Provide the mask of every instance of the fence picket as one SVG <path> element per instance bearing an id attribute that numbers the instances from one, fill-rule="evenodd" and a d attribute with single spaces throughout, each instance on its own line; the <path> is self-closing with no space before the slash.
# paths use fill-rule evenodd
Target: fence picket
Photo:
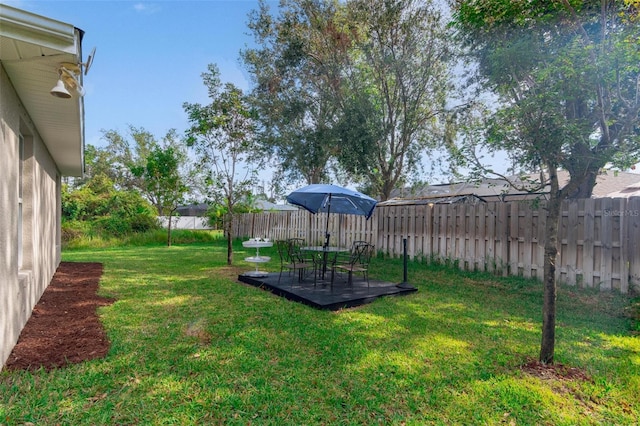
<path id="1" fill-rule="evenodd" d="M 637 260 L 640 255 L 640 197 L 635 198 L 629 198 L 627 205 L 627 214 L 624 218 L 629 220 L 627 225 L 628 245 L 626 248 L 628 264 L 629 285 L 630 287 L 640 289 L 640 261 Z"/>
<path id="2" fill-rule="evenodd" d="M 494 273 L 498 270 L 497 260 L 497 255 L 496 246 L 497 248 L 498 235 L 496 227 L 497 217 L 497 203 L 492 203 L 487 205 L 486 232 L 485 242 L 486 246 L 484 262 L 488 271 Z"/>
<path id="3" fill-rule="evenodd" d="M 625 248 L 629 245 L 627 228 L 629 224 L 630 220 L 625 220 L 629 214 L 629 209 L 628 199 L 620 199 L 620 211 L 621 213 L 619 223 L 619 261 L 617 262 L 619 266 L 619 279 L 620 285 L 619 290 L 623 293 L 628 293 L 629 279 L 629 263 L 628 252 Z"/>
<path id="4" fill-rule="evenodd" d="M 546 204 L 539 202 L 535 211 L 534 216 L 536 219 L 535 225 L 536 232 L 532 234 L 536 240 L 535 253 L 536 277 L 541 281 L 544 277 L 544 248 L 546 237 L 545 239 L 546 220 L 547 216 L 544 207 Z"/>
<path id="5" fill-rule="evenodd" d="M 562 264 L 566 265 L 565 269 L 566 271 L 566 282 L 572 283 L 576 283 L 577 263 L 577 229 L 576 229 L 578 221 L 578 203 L 574 200 L 570 200 L 568 203 L 567 216 L 567 228 L 564 241 L 567 243 L 564 249 L 565 258 L 562 260 Z"/>
<path id="6" fill-rule="evenodd" d="M 595 236 L 595 214 L 596 204 L 594 199 L 584 199 L 584 209 L 583 254 L 583 280 L 585 287 L 594 287 L 594 258 Z"/>
<path id="7" fill-rule="evenodd" d="M 486 204 L 480 202 L 474 212 L 475 224 L 475 246 L 473 255 L 474 259 L 474 270 L 485 271 L 486 269 L 486 257 L 487 241 L 488 241 L 486 232 L 487 216 Z"/>

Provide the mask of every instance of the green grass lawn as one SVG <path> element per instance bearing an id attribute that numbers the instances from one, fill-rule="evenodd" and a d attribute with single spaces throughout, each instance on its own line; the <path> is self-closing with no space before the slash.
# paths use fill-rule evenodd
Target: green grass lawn
<path id="1" fill-rule="evenodd" d="M 640 338 L 632 332 L 629 297 L 563 287 L 559 290 L 556 362 L 583 370 L 590 380 L 536 377 L 522 371 L 520 366 L 537 357 L 540 342 L 542 285 L 522 279 L 506 279 L 414 263 L 409 264 L 409 282 L 420 290 L 408 296 L 383 298 L 358 308 L 333 312 L 316 310 L 237 282 L 237 269 L 227 267 L 224 241 L 186 245 L 80 249 L 63 252 L 64 261 L 96 261 L 105 264 L 100 293 L 118 300 L 99 311 L 112 345 L 107 357 L 50 372 L 0 372 L 0 424 L 73 425 L 132 424 L 258 424 L 281 425 L 326 424 L 354 425 L 385 424 L 515 424 L 520 425 L 637 424 L 640 413 Z M 401 260 L 376 258 L 370 276 L 399 283 L 403 277 Z M 241 271 L 253 268 L 241 260 L 252 252 L 236 243 L 235 263 Z M 274 258 L 268 267 L 277 270 L 276 251 L 260 250 Z"/>

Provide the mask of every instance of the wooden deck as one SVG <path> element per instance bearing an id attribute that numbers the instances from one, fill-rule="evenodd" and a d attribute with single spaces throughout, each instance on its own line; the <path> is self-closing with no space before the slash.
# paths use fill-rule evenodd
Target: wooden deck
<path id="1" fill-rule="evenodd" d="M 238 281 L 252 285 L 271 292 L 286 299 L 299 302 L 318 309 L 335 311 L 340 309 L 358 306 L 371 302 L 379 297 L 388 296 L 406 295 L 415 292 L 416 288 L 406 283 L 399 284 L 370 279 L 368 286 L 361 276 L 355 277 L 352 284 L 348 285 L 345 278 L 336 279 L 333 285 L 328 281 L 319 280 L 314 286 L 313 275 L 298 283 L 297 275 L 283 272 L 279 281 L 279 273 L 270 273 L 265 277 L 254 277 L 246 275 L 239 275 Z"/>

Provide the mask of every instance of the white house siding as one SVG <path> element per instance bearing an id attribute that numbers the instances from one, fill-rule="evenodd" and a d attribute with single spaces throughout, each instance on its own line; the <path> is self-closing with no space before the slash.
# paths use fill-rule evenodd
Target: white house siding
<path id="1" fill-rule="evenodd" d="M 190 216 L 173 216 L 172 219 L 172 229 L 204 230 L 209 230 L 214 229 L 208 225 L 206 217 Z M 168 216 L 159 216 L 158 219 L 160 223 L 163 228 L 168 228 Z"/>
<path id="2" fill-rule="evenodd" d="M 1 130 L 0 155 L 0 365 L 4 365 L 35 305 L 50 282 L 60 261 L 60 177 L 56 166 L 26 111 L 23 107 L 4 69 L 0 65 L 0 118 Z M 20 133 L 25 137 L 25 160 L 23 170 L 22 268 L 18 268 L 19 250 L 18 223 L 19 140 Z"/>

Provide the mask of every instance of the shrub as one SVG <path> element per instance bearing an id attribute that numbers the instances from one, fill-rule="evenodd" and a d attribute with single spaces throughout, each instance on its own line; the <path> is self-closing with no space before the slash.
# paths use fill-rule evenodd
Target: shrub
<path id="1" fill-rule="evenodd" d="M 132 233 L 146 232 L 160 228 L 154 207 L 138 193 L 132 190 L 117 190 L 110 179 L 103 175 L 98 175 L 92 179 L 84 186 L 71 192 L 68 187 L 64 187 L 62 199 L 63 227 L 63 241 L 67 243 L 75 239 L 99 237 L 106 239 L 113 237 L 119 238 Z"/>
<path id="2" fill-rule="evenodd" d="M 74 240 L 81 238 L 89 233 L 89 224 L 81 221 L 74 220 L 72 221 L 66 221 L 62 223 L 61 230 L 61 243 L 64 245 Z"/>

